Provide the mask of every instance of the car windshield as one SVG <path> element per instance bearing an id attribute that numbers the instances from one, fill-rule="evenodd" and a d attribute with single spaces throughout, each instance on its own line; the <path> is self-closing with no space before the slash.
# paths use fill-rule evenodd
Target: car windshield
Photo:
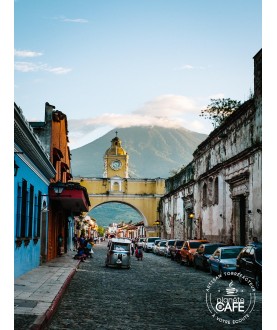
<path id="1" fill-rule="evenodd" d="M 177 244 L 175 245 L 179 247 L 183 245 L 184 241 L 178 241 L 175 243 Z"/>
<path id="2" fill-rule="evenodd" d="M 129 251 L 130 244 L 126 243 L 120 243 L 122 244 L 114 243 L 113 248 L 112 246 L 112 250 L 119 251 Z"/>
<path id="3" fill-rule="evenodd" d="M 159 239 L 156 237 L 151 237 L 153 238 L 148 238 L 148 242 L 155 242 L 155 240 Z"/>
<path id="4" fill-rule="evenodd" d="M 202 243 L 203 242 L 190 242 L 190 248 L 193 248 L 194 249 L 199 247 Z"/>
<path id="5" fill-rule="evenodd" d="M 165 246 L 166 245 L 166 241 L 161 241 L 160 244 L 160 246 Z"/>
<path id="6" fill-rule="evenodd" d="M 161 240 L 156 240 L 155 243 L 155 245 L 159 245 L 158 244 L 160 241 Z"/>
<path id="7" fill-rule="evenodd" d="M 224 259 L 236 258 L 241 250 L 243 248 L 235 248 L 231 249 L 225 249 L 221 251 L 221 258 Z"/>
<path id="8" fill-rule="evenodd" d="M 261 248 L 257 249 L 256 250 L 255 255 L 256 253 L 256 258 L 258 262 L 262 262 L 262 249 Z"/>
<path id="9" fill-rule="evenodd" d="M 140 238 L 139 241 L 139 242 L 143 242 L 144 240 L 144 238 Z"/>
<path id="10" fill-rule="evenodd" d="M 217 248 L 219 246 L 215 245 L 212 245 L 214 246 L 206 246 L 204 252 L 206 254 L 213 254 L 213 253 Z"/>
<path id="11" fill-rule="evenodd" d="M 174 245 L 175 241 L 173 239 L 172 241 L 168 241 L 168 245 L 170 246 Z"/>

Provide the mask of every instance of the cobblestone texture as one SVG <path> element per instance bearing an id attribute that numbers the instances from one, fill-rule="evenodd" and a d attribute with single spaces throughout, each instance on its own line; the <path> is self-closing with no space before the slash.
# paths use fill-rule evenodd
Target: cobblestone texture
<path id="1" fill-rule="evenodd" d="M 151 253 L 145 253 L 143 261 L 138 261 L 132 256 L 131 269 L 111 269 L 104 266 L 106 251 L 106 241 L 94 248 L 94 258 L 87 260 L 81 264 L 64 295 L 60 304 L 47 329 L 52 330 L 72 329 L 76 330 L 81 329 L 101 330 L 105 329 L 121 330 L 144 329 L 148 330 L 197 329 L 237 329 L 241 330 L 262 329 L 262 292 L 255 292 L 256 301 L 254 309 L 248 319 L 236 325 L 232 325 L 233 315 L 229 314 L 230 325 L 221 323 L 211 316 L 206 304 L 206 290 L 208 283 L 215 277 L 208 273 L 189 267 L 181 265 L 167 258 L 155 255 Z M 230 279 L 216 281 L 216 289 L 223 290 L 227 287 Z M 239 289 L 250 290 L 249 285 L 240 285 L 237 279 L 234 279 L 234 286 Z"/>

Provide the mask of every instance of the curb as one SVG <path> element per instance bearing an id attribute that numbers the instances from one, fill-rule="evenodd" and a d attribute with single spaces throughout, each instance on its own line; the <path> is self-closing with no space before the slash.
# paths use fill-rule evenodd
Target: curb
<path id="1" fill-rule="evenodd" d="M 79 267 L 80 261 L 79 262 L 76 266 L 71 272 L 68 276 L 58 293 L 54 299 L 51 305 L 46 312 L 42 315 L 38 316 L 34 322 L 30 327 L 29 329 L 32 330 L 42 330 L 52 318 L 64 293 L 70 282 L 76 272 L 77 268 Z"/>

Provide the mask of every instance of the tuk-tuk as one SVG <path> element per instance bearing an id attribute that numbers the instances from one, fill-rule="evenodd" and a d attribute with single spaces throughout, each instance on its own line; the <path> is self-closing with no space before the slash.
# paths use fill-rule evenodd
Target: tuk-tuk
<path id="1" fill-rule="evenodd" d="M 131 242 L 129 239 L 117 238 L 112 238 L 109 243 L 108 245 L 108 249 L 107 256 L 105 262 L 105 266 L 107 267 L 122 268 L 130 268 L 131 260 Z"/>

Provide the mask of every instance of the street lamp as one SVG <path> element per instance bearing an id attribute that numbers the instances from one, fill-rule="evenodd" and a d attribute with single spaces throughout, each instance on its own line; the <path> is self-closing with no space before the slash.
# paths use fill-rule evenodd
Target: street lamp
<path id="1" fill-rule="evenodd" d="M 189 213 L 189 218 L 192 219 L 194 218 L 194 213 L 192 212 Z"/>
<path id="2" fill-rule="evenodd" d="M 54 192 L 57 194 L 55 195 L 59 195 L 63 192 L 64 188 L 64 184 L 60 181 L 58 181 L 54 187 L 53 186 Z"/>

